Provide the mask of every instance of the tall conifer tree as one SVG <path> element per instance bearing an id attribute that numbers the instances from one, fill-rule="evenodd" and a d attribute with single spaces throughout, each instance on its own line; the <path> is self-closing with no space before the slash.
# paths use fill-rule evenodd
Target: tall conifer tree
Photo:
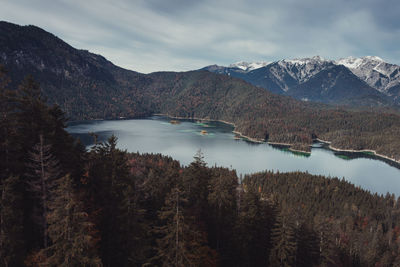
<path id="1" fill-rule="evenodd" d="M 52 266 L 101 266 L 101 261 L 97 254 L 96 245 L 97 240 L 93 234 L 95 227 L 93 223 L 88 220 L 88 215 L 84 209 L 83 204 L 77 196 L 73 187 L 71 176 L 67 175 L 58 179 L 55 186 L 51 192 L 52 201 L 49 205 L 49 211 L 47 216 L 47 220 L 49 225 L 48 230 L 48 234 L 51 241 L 51 245 L 43 251 L 46 255 L 46 261 L 43 265 Z"/>
<path id="2" fill-rule="evenodd" d="M 155 259 L 163 266 L 207 266 L 212 266 L 216 264 L 214 252 L 210 248 L 206 246 L 206 239 L 205 234 L 196 229 L 196 224 L 193 224 L 193 219 L 189 216 L 185 216 L 185 207 L 188 201 L 181 190 L 177 188 L 173 188 L 171 192 L 167 197 L 164 208 L 162 210 L 159 214 L 160 220 L 164 222 L 164 225 L 155 230 L 162 236 L 157 241 L 157 255 Z"/>
<path id="3" fill-rule="evenodd" d="M 290 221 L 282 215 L 278 215 L 276 223 L 272 233 L 272 240 L 273 247 L 271 251 L 270 258 L 270 262 L 272 266 L 293 266 L 295 262 L 295 257 L 296 253 L 297 245 L 295 241 L 295 233 L 292 226 L 290 225 Z"/>
<path id="4" fill-rule="evenodd" d="M 30 169 L 28 176 L 31 178 L 28 180 L 29 190 L 33 193 L 38 209 L 35 215 L 37 224 L 41 227 L 42 235 L 42 245 L 44 249 L 48 246 L 47 227 L 47 216 L 50 198 L 49 197 L 51 189 L 54 185 L 55 180 L 59 178 L 61 173 L 58 160 L 54 158 L 51 149 L 51 145 L 46 144 L 42 135 L 40 135 L 39 140 L 40 140 L 33 148 L 29 154 L 30 161 L 28 165 Z"/>

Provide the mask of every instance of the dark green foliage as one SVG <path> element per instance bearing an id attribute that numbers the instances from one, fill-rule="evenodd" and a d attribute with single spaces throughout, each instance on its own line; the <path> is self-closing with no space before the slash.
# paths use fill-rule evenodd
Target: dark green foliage
<path id="1" fill-rule="evenodd" d="M 136 183 L 130 183 L 121 191 L 122 197 L 122 202 L 119 206 L 118 211 L 120 215 L 116 216 L 116 223 L 119 227 L 118 236 L 120 236 L 120 248 L 121 266 L 135 266 L 140 265 L 146 257 L 147 250 L 149 249 L 147 242 L 149 232 L 151 229 L 144 217 L 146 210 L 140 205 L 139 196 Z"/>
<path id="2" fill-rule="evenodd" d="M 127 185 L 130 185 L 126 153 L 116 148 L 117 137 L 113 136 L 109 138 L 108 142 L 95 145 L 90 154 L 88 173 L 90 184 L 89 188 L 95 211 L 100 211 L 97 218 L 101 235 L 100 248 L 101 254 L 104 255 L 103 261 L 105 266 L 109 266 L 113 263 L 123 266 L 128 265 L 124 262 L 129 257 L 123 253 L 131 253 L 124 247 L 128 245 L 125 241 L 125 236 L 121 233 L 127 231 L 123 226 L 130 227 L 127 215 L 131 216 L 130 210 L 133 204 L 131 198 L 131 190 Z"/>
<path id="3" fill-rule="evenodd" d="M 314 230 L 308 225 L 302 224 L 295 228 L 295 235 L 296 247 L 297 251 L 296 252 L 295 265 L 298 266 L 304 266 L 304 267 L 317 265 L 319 261 L 319 240 Z"/>
<path id="4" fill-rule="evenodd" d="M 101 266 L 101 262 L 96 250 L 96 239 L 93 233 L 95 233 L 94 226 L 88 219 L 88 215 L 84 210 L 83 202 L 78 199 L 72 184 L 72 179 L 68 175 L 57 179 L 55 188 L 51 191 L 52 201 L 49 205 L 49 212 L 47 216 L 48 226 L 48 234 L 52 244 L 42 252 L 46 255 L 46 261 L 42 264 L 45 266 Z"/>
<path id="5" fill-rule="evenodd" d="M 222 266 L 228 266 L 233 264 L 232 255 L 234 252 L 234 243 L 235 239 L 232 234 L 235 230 L 235 222 L 237 219 L 237 197 L 236 192 L 238 185 L 238 180 L 235 171 L 230 171 L 224 168 L 211 168 L 211 179 L 209 183 L 208 202 L 209 208 L 207 212 L 208 222 L 207 221 L 210 246 L 216 250 L 219 254 L 219 261 Z"/>
<path id="6" fill-rule="evenodd" d="M 0 122 L 6 129 L 1 137 L 1 166 L 0 240 L 1 266 L 41 266 L 142 266 L 319 266 L 397 266 L 400 249 L 400 202 L 393 195 L 379 196 L 360 189 L 342 180 L 303 173 L 278 173 L 266 172 L 249 175 L 239 184 L 235 171 L 216 167 L 207 167 L 200 152 L 196 155 L 194 161 L 186 167 L 171 158 L 160 155 L 128 153 L 117 148 L 117 140 L 113 135 L 106 143 L 97 143 L 89 152 L 65 132 L 65 116 L 58 107 L 49 107 L 42 100 L 40 87 L 29 77 L 20 88 L 11 93 L 3 88 L 0 95 L 2 118 Z M 200 72 L 192 72 L 193 79 L 173 74 L 153 74 L 173 78 L 182 106 L 177 107 L 175 115 L 194 116 L 213 116 L 208 109 L 222 118 L 237 120 L 238 126 L 257 132 L 263 130 L 239 116 L 251 116 L 254 107 L 242 105 L 242 111 L 222 112 L 221 107 L 228 110 L 239 103 L 252 103 L 248 97 L 235 104 L 231 97 L 214 106 L 208 97 L 221 96 L 221 92 L 212 86 L 216 80 L 223 79 L 230 84 L 226 91 L 226 95 L 236 92 L 239 98 L 242 88 L 227 78 L 215 76 L 210 80 Z M 396 133 L 397 116 L 387 115 L 365 125 L 356 125 L 360 116 L 337 110 L 329 117 L 341 125 L 351 125 L 360 131 L 383 128 L 390 124 Z M 163 109 L 174 109 L 173 102 L 157 100 Z M 208 89 L 218 93 L 200 92 L 200 78 Z M 295 114 L 297 102 L 293 102 L 294 106 L 286 108 Z M 282 121 L 270 121 L 278 130 Z M 256 95 L 264 108 L 263 94 Z M 282 99 L 270 96 L 278 102 Z M 170 89 L 159 87 L 166 92 Z"/>
<path id="7" fill-rule="evenodd" d="M 48 230 L 47 214 L 49 210 L 49 205 L 53 200 L 52 191 L 55 185 L 55 181 L 65 173 L 71 172 L 75 182 L 79 181 L 79 176 L 83 171 L 83 166 L 81 161 L 84 150 L 65 130 L 65 120 L 63 112 L 56 106 L 50 107 L 43 102 L 40 87 L 31 77 L 27 77 L 17 90 L 10 91 L 3 87 L 0 88 L 1 114 L 1 148 L 0 181 L 3 189 L 1 193 L 2 203 L 2 224 L 3 234 L 1 238 L 2 245 L 7 244 L 7 249 L 2 251 L 5 265 L 16 266 L 22 265 L 26 257 L 25 264 L 35 266 L 42 263 L 46 260 L 41 250 L 53 244 L 47 235 Z M 8 79 L 1 76 L 3 82 Z"/>
<path id="8" fill-rule="evenodd" d="M 45 249 L 48 245 L 47 226 L 47 214 L 49 209 L 49 205 L 52 200 L 50 192 L 55 182 L 60 176 L 59 162 L 54 157 L 51 152 L 51 146 L 46 144 L 42 135 L 40 135 L 40 142 L 33 147 L 29 154 L 29 162 L 27 163 L 29 172 L 27 176 L 28 191 L 32 193 L 33 198 L 37 204 L 34 208 L 35 208 L 37 214 L 33 215 L 38 219 L 34 222 L 40 226 L 43 232 L 42 234 L 43 246 Z"/>
<path id="9" fill-rule="evenodd" d="M 184 198 L 184 194 L 179 188 L 173 188 L 171 192 L 166 199 L 165 205 L 159 213 L 159 219 L 163 222 L 163 226 L 156 227 L 155 232 L 161 236 L 156 240 L 157 244 L 157 253 L 155 259 L 161 266 L 210 266 L 215 265 L 215 261 L 212 250 L 206 245 L 207 243 L 206 234 L 197 229 L 198 227 L 195 223 L 194 218 L 188 215 L 188 200 Z"/>
<path id="10" fill-rule="evenodd" d="M 15 162 L 14 154 L 15 148 L 11 144 L 15 143 L 13 139 L 15 126 L 15 118 L 13 118 L 12 111 L 14 107 L 12 100 L 13 92 L 7 89 L 8 79 L 6 72 L 3 66 L 0 63 L 0 168 L 2 171 L 0 174 L 0 180 L 5 179 L 10 173 L 10 169 L 12 169 Z"/>
<path id="11" fill-rule="evenodd" d="M 208 211 L 208 203 L 207 199 L 208 191 L 208 187 L 211 176 L 210 171 L 206 166 L 201 151 L 198 151 L 194 157 L 194 161 L 184 170 L 183 175 L 183 179 L 182 181 L 185 192 L 188 196 L 189 206 L 191 206 L 191 212 L 198 222 L 204 221 L 205 216 Z"/>
<path id="12" fill-rule="evenodd" d="M 270 253 L 270 264 L 273 266 L 294 266 L 296 261 L 296 257 L 297 245 L 296 241 L 294 227 L 290 224 L 294 222 L 292 222 L 287 218 L 278 215 L 276 222 L 272 231 L 271 240 L 273 246 Z"/>
<path id="13" fill-rule="evenodd" d="M 23 234 L 23 213 L 22 206 L 23 208 L 22 184 L 19 178 L 11 176 L 2 181 L 0 185 L 1 192 L 0 209 L 0 266 L 22 266 L 23 260 L 26 253 Z"/>
<path id="14" fill-rule="evenodd" d="M 235 258 L 237 266 L 263 266 L 268 265 L 271 239 L 271 230 L 275 220 L 275 212 L 271 204 L 264 200 L 262 200 L 256 188 L 244 188 L 240 201 L 240 206 L 238 210 L 238 215 L 235 232 L 236 253 Z"/>
<path id="15" fill-rule="evenodd" d="M 308 232 L 306 240 L 297 239 L 297 243 L 306 242 L 312 249 L 310 257 L 317 251 L 320 264 L 327 266 L 347 265 L 356 266 L 371 266 L 385 262 L 393 262 L 394 258 L 387 255 L 397 255 L 399 246 L 399 207 L 393 197 L 389 194 L 385 197 L 373 195 L 346 182 L 335 178 L 328 178 L 298 172 L 292 173 L 275 173 L 267 172 L 246 177 L 244 181 L 247 187 L 261 188 L 262 194 L 268 199 L 277 203 L 283 212 L 283 218 L 289 219 L 292 226 L 294 225 L 298 236 L 303 231 Z M 304 254 L 295 257 L 302 262 Z M 297 249 L 298 254 L 305 252 Z M 300 212 L 301 216 L 295 215 Z M 299 226 L 295 227 L 298 221 Z"/>

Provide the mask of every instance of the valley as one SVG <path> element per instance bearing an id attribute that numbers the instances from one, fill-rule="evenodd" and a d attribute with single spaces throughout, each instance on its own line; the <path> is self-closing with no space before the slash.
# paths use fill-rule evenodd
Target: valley
<path id="1" fill-rule="evenodd" d="M 87 51 L 75 49 L 55 36 L 39 28 L 32 26 L 20 26 L 4 22 L 0 23 L 0 46 L 1 62 L 9 72 L 12 81 L 10 85 L 15 87 L 25 75 L 32 74 L 40 84 L 49 104 L 58 104 L 71 120 L 134 118 L 160 113 L 178 117 L 222 120 L 236 125 L 236 131 L 257 140 L 291 144 L 294 150 L 308 151 L 313 139 L 318 138 L 332 142 L 332 146 L 342 149 L 365 150 L 375 150 L 377 153 L 396 160 L 400 159 L 400 145 L 397 141 L 400 134 L 400 117 L 396 111 L 390 110 L 375 111 L 371 109 L 351 111 L 345 106 L 329 105 L 313 102 L 298 101 L 288 96 L 273 94 L 262 88 L 256 87 L 240 79 L 211 73 L 207 70 L 183 72 L 160 72 L 144 74 L 119 68 L 101 56 L 92 54 Z M 333 65 L 334 69 L 343 74 L 352 73 L 343 66 Z M 320 80 L 311 78 L 307 82 L 318 85 Z M 351 80 L 358 83 L 361 81 L 353 75 Z M 325 75 L 322 70 L 314 76 Z M 369 103 L 371 97 L 363 98 Z M 352 96 L 348 101 L 356 100 Z M 326 71 L 327 77 L 332 72 Z"/>
<path id="2" fill-rule="evenodd" d="M 400 260 L 400 141 L 400 115 L 396 109 L 396 85 L 382 78 L 379 90 L 356 75 L 356 66 L 370 69 L 368 62 L 381 61 L 375 57 L 366 60 L 348 59 L 342 64 L 334 64 L 319 58 L 238 64 L 233 67 L 241 76 L 267 68 L 271 75 L 256 75 L 260 84 L 254 85 L 242 77 L 233 77 L 217 66 L 223 73 L 214 73 L 204 69 L 184 72 L 157 72 L 145 74 L 121 68 L 99 55 L 74 48 L 56 36 L 36 26 L 22 26 L 0 21 L 0 266 L 325 266 L 395 266 Z M 382 74 L 385 64 L 372 66 Z M 397 77 L 395 69 L 389 76 Z"/>

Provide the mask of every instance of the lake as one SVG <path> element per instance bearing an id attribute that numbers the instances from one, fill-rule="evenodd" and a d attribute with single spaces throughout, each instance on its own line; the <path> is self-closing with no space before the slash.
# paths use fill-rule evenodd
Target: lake
<path id="1" fill-rule="evenodd" d="M 334 177 L 344 178 L 354 184 L 378 194 L 394 193 L 396 196 L 400 196 L 400 171 L 399 164 L 394 164 L 390 162 L 365 153 L 352 153 L 336 152 L 328 149 L 326 145 L 321 143 L 314 143 L 310 155 L 290 152 L 283 146 L 275 146 L 264 143 L 252 143 L 242 138 L 238 140 L 232 132 L 234 128 L 230 125 L 214 121 L 201 123 L 191 120 L 179 120 L 179 124 L 172 124 L 170 118 L 158 116 L 145 119 L 125 120 L 105 120 L 70 123 L 66 130 L 76 137 L 79 137 L 84 144 L 89 147 L 93 144 L 93 138 L 87 133 L 92 132 L 98 134 L 98 141 L 104 141 L 113 134 L 118 137 L 118 147 L 130 152 L 153 153 L 159 153 L 170 156 L 185 165 L 189 164 L 198 150 L 202 152 L 205 160 L 209 166 L 221 166 L 236 169 L 238 176 L 266 170 L 272 170 L 281 172 L 300 171 Z"/>

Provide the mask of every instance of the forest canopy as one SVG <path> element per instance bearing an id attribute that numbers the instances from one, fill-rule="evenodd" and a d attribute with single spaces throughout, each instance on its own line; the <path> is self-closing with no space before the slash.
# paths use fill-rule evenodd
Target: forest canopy
<path id="1" fill-rule="evenodd" d="M 206 166 L 202 153 L 196 153 L 191 164 L 184 166 L 172 158 L 156 154 L 127 153 L 117 147 L 117 139 L 113 136 L 105 143 L 96 143 L 89 151 L 65 131 L 66 121 L 63 111 L 57 106 L 48 106 L 39 86 L 31 77 L 27 77 L 17 89 L 7 90 L 8 79 L 4 69 L 0 69 L 0 193 L 0 266 L 302 266 L 396 266 L 400 261 L 400 200 L 389 194 L 380 196 L 361 189 L 343 180 L 301 173 L 280 173 L 266 172 L 248 175 L 240 184 L 235 171 L 226 168 Z M 393 119 L 389 117 L 380 122 L 385 125 Z"/>

